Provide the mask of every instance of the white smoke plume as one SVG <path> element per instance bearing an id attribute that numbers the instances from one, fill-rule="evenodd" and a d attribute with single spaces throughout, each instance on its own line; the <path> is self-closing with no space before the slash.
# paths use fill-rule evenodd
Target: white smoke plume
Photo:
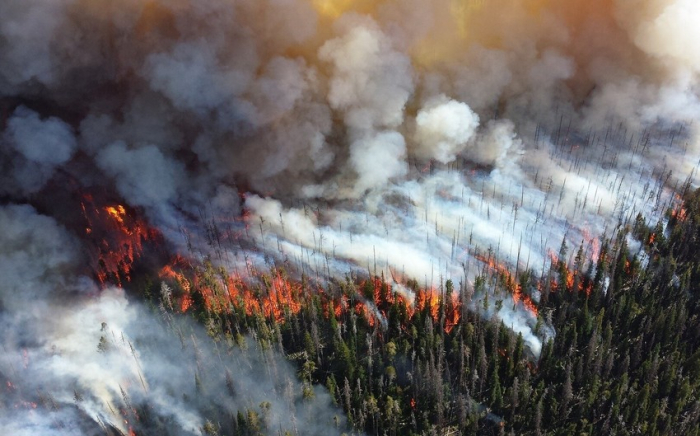
<path id="1" fill-rule="evenodd" d="M 471 138 L 475 135 L 479 122 L 479 118 L 465 103 L 449 100 L 443 95 L 425 105 L 418 113 L 416 117 L 416 130 L 415 139 L 418 146 L 415 154 L 422 159 L 434 159 L 444 165 L 454 161 L 457 155 L 463 152 Z"/>
<path id="2" fill-rule="evenodd" d="M 627 225 L 639 212 L 651 220 L 660 216 L 683 182 L 697 186 L 696 165 L 700 157 L 696 118 L 700 117 L 698 23 L 700 8 L 690 0 L 527 0 L 461 0 L 356 2 L 312 0 L 127 0 L 123 2 L 86 0 L 7 0 L 0 4 L 0 192 L 3 238 L 2 320 L 11 334 L 5 346 L 40 350 L 35 362 L 59 361 L 45 348 L 80 330 L 84 309 L 106 305 L 125 335 L 139 335 L 127 327 L 138 310 L 116 291 L 100 291 L 76 270 L 85 233 L 71 222 L 81 205 L 70 193 L 98 192 L 139 209 L 165 237 L 168 250 L 197 258 L 216 257 L 223 266 L 240 273 L 247 261 L 288 261 L 296 270 L 322 280 L 352 274 L 380 273 L 433 288 L 450 278 L 468 293 L 490 255 L 516 274 L 526 269 L 543 275 L 563 240 L 595 257 L 600 239 Z M 522 333 L 535 356 L 551 329 L 535 332 L 536 316 L 495 288 L 474 295 L 471 308 Z M 50 368 L 63 401 L 73 393 L 64 380 L 80 380 L 68 363 Z M 108 421 L 95 397 L 62 413 Z M 215 250 L 203 242 L 210 219 L 230 230 Z M 43 429 L 50 415 L 34 418 L 26 414 L 7 422 L 8 428 Z M 132 361 L 114 369 L 133 379 Z M 180 426 L 189 432 L 202 423 L 193 418 Z M 61 321 L 49 321 L 50 310 L 58 310 Z M 537 301 L 537 289 L 522 290 Z M 115 398 L 114 383 L 103 389 Z"/>
<path id="3" fill-rule="evenodd" d="M 235 419 L 237 411 L 254 410 L 272 433 L 282 429 L 295 433 L 314 434 L 340 434 L 344 424 L 339 410 L 332 408 L 329 393 L 315 386 L 313 400 L 303 397 L 303 388 L 290 364 L 275 349 L 263 348 L 256 339 L 239 337 L 237 347 L 232 341 L 215 344 L 190 319 L 181 319 L 167 313 L 159 317 L 139 304 L 128 301 L 123 290 L 116 288 L 99 289 L 89 278 L 77 274 L 82 258 L 79 246 L 67 231 L 50 218 L 37 214 L 30 206 L 7 206 L 0 209 L 0 224 L 4 232 L 0 238 L 0 262 L 2 275 L 0 325 L 5 333 L 1 341 L 0 373 L 4 391 L 0 409 L 0 425 L 14 435 L 55 434 L 117 434 L 108 429 L 118 429 L 124 433 L 159 430 L 167 434 L 200 435 L 208 421 L 215 424 L 217 418 Z M 211 411 L 211 405 L 216 404 L 221 410 Z M 139 416 L 146 409 L 150 416 Z"/>

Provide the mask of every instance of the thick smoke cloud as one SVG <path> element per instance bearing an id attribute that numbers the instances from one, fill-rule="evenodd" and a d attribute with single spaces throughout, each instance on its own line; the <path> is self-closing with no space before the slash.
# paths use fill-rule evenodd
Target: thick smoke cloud
<path id="1" fill-rule="evenodd" d="M 353 16 L 348 16 L 337 24 L 339 36 L 325 43 L 318 52 L 320 60 L 333 64 L 333 70 L 329 85 L 328 102 L 333 109 L 345 112 L 345 125 L 358 134 L 378 128 L 390 128 L 399 126 L 403 120 L 403 111 L 413 88 L 409 57 L 393 49 L 391 42 L 371 19 Z"/>
<path id="2" fill-rule="evenodd" d="M 176 161 L 169 161 L 156 146 L 149 145 L 129 150 L 124 142 L 116 142 L 100 150 L 96 158 L 96 163 L 109 177 L 113 178 L 118 192 L 132 205 L 157 209 L 159 205 L 166 204 L 175 199 L 179 185 L 184 183 L 184 169 L 181 163 Z"/>
<path id="3" fill-rule="evenodd" d="M 51 177 L 56 169 L 70 160 L 77 146 L 77 141 L 70 126 L 59 119 L 52 117 L 42 121 L 37 113 L 21 105 L 14 112 L 7 122 L 7 126 L 4 133 L 4 141 L 7 145 L 1 153 L 5 161 L 3 165 L 4 173 L 2 177 L 4 187 L 2 191 L 6 194 L 30 194 L 39 190 Z"/>
<path id="4" fill-rule="evenodd" d="M 235 347 L 232 341 L 215 345 L 191 319 L 178 318 L 164 311 L 160 317 L 136 303 L 128 301 L 123 290 L 116 288 L 99 289 L 88 277 L 78 275 L 83 260 L 78 242 L 51 218 L 37 214 L 30 206 L 7 206 L 0 209 L 0 262 L 3 278 L 0 294 L 0 325 L 4 332 L 1 342 L 0 372 L 4 392 L 0 407 L 0 426 L 14 435 L 55 434 L 115 434 L 107 430 L 114 427 L 126 434 L 130 428 L 139 433 L 159 430 L 164 434 L 199 435 L 209 419 L 235 417 L 237 411 L 253 410 L 262 415 L 272 432 L 280 429 L 307 434 L 340 434 L 343 424 L 326 391 L 316 386 L 314 399 L 303 398 L 303 388 L 290 364 L 276 350 L 262 347 L 256 339 L 240 337 L 238 341 L 243 348 Z M 147 409 L 152 416 L 137 416 Z M 213 403 L 221 410 L 211 411 Z"/>
<path id="5" fill-rule="evenodd" d="M 431 288 L 450 278 L 469 294 L 487 256 L 493 256 L 516 273 L 525 269 L 544 275 L 551 264 L 547 251 L 557 252 L 563 240 L 595 257 L 600 239 L 633 220 L 637 213 L 656 220 L 685 180 L 695 187 L 700 146 L 694 121 L 700 116 L 698 22 L 700 10 L 691 0 L 540 0 L 536 1 L 404 0 L 365 2 L 295 0 L 166 1 L 10 0 L 0 3 L 0 184 L 3 270 L 6 274 L 0 290 L 8 350 L 26 348 L 37 366 L 21 377 L 5 374 L 22 363 L 5 361 L 3 372 L 8 378 L 54 377 L 52 398 L 67 405 L 82 380 L 70 362 L 108 358 L 115 369 L 78 404 L 41 417 L 2 415 L 9 428 L 56 430 L 44 426 L 57 413 L 70 423 L 88 415 L 94 422 L 115 423 L 104 407 L 120 398 L 116 386 L 139 372 L 121 344 L 113 356 L 92 355 L 100 335 L 87 313 L 103 313 L 111 331 L 134 338 L 142 328 L 140 310 L 116 290 L 99 291 L 80 268 L 82 232 L 72 227 L 65 205 L 51 199 L 65 191 L 105 192 L 139 209 L 166 238 L 169 249 L 195 257 L 212 255 L 205 236 L 210 217 L 239 237 L 219 245 L 223 267 L 242 272 L 247 261 L 283 261 L 329 284 L 329 276 L 382 272 L 399 282 L 410 277 Z M 471 308 L 522 333 L 535 356 L 552 329 L 535 330 L 536 317 L 495 287 L 472 294 Z M 167 416 L 180 414 L 179 428 L 192 432 L 203 423 L 185 413 L 183 402 L 159 400 L 164 385 L 144 364 L 148 398 Z M 159 366 L 170 348 L 155 346 L 151 364 Z M 46 348 L 60 342 L 66 350 L 62 357 Z M 85 344 L 87 354 L 72 349 L 67 340 Z M 537 300 L 538 289 L 523 290 Z"/>
<path id="6" fill-rule="evenodd" d="M 415 154 L 423 159 L 434 159 L 441 163 L 445 164 L 455 161 L 457 154 L 463 152 L 471 138 L 475 135 L 479 122 L 479 118 L 466 104 L 452 100 L 448 100 L 443 95 L 428 103 L 428 104 L 419 111 L 416 117 L 416 132 L 415 137 L 418 147 Z"/>

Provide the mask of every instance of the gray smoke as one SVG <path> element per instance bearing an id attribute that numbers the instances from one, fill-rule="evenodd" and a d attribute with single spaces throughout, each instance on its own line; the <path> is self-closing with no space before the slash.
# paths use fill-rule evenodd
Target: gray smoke
<path id="1" fill-rule="evenodd" d="M 57 168 L 69 161 L 77 147 L 77 142 L 71 127 L 59 119 L 52 117 L 42 120 L 39 114 L 23 106 L 19 106 L 8 120 L 4 135 L 4 142 L 6 146 L 3 152 L 7 160 L 3 165 L 3 187 L 1 192 L 5 194 L 27 195 L 39 191 L 42 187 L 52 176 Z"/>
<path id="2" fill-rule="evenodd" d="M 310 400 L 291 365 L 270 342 L 270 338 L 238 337 L 215 344 L 191 319 L 176 316 L 164 310 L 160 316 L 127 298 L 120 288 L 99 289 L 89 278 L 76 274 L 83 259 L 77 241 L 50 217 L 39 215 L 30 206 L 6 206 L 0 209 L 0 263 L 2 276 L 0 324 L 4 332 L 1 343 L 0 375 L 6 385 L 0 407 L 0 426 L 14 435 L 57 434 L 104 434 L 109 425 L 127 434 L 130 429 L 187 435 L 200 434 L 207 421 L 218 426 L 217 419 L 235 420 L 238 411 L 257 413 L 271 433 L 282 429 L 297 434 L 340 434 L 345 425 L 340 410 L 332 408 L 329 394 L 323 388 L 311 387 L 315 395 Z M 148 409 L 150 416 L 138 416 Z"/>
<path id="3" fill-rule="evenodd" d="M 139 394 L 137 359 L 129 358 L 120 335 L 133 339 L 153 330 L 149 343 L 166 341 L 138 307 L 117 290 L 98 290 L 82 268 L 81 236 L 56 194 L 79 190 L 104 192 L 139 209 L 165 237 L 168 249 L 198 260 L 214 254 L 204 235 L 210 219 L 230 230 L 215 256 L 230 272 L 244 272 L 248 262 L 286 261 L 318 279 L 373 270 L 388 277 L 413 278 L 430 288 L 451 277 L 470 293 L 486 252 L 516 271 L 546 272 L 562 240 L 594 257 L 600 240 L 631 221 L 638 212 L 650 219 L 660 218 L 683 182 L 697 187 L 696 166 L 700 156 L 695 120 L 700 116 L 698 22 L 700 9 L 692 0 L 621 1 L 393 0 L 354 3 L 313 0 L 146 1 L 8 0 L 0 3 L 0 198 L 2 202 L 2 318 L 7 334 L 3 374 L 52 386 L 52 400 L 67 405 L 77 390 L 85 390 L 84 400 L 36 418 L 30 413 L 2 415 L 7 428 L 61 433 L 49 420 L 77 422 L 81 416 L 116 425 L 108 406 L 119 403 L 118 388 L 131 379 L 129 394 L 151 400 L 161 416 L 177 416 L 177 427 L 195 434 L 204 419 L 168 392 L 191 389 L 161 379 L 149 369 L 166 363 L 169 346 L 145 347 L 142 371 L 149 388 Z M 471 308 L 487 317 L 495 316 L 523 336 L 536 356 L 552 328 L 534 332 L 537 318 L 495 286 L 472 298 Z M 99 321 L 94 313 L 103 313 L 115 352 L 97 354 Z M 164 374 L 187 379 L 197 365 L 188 344 L 188 364 Z M 108 359 L 113 374 L 97 363 L 83 374 L 83 364 Z M 20 350 L 26 349 L 32 363 L 21 374 Z M 249 229 L 243 232 L 242 209 L 248 212 Z M 523 290 L 537 300 L 537 289 Z"/>

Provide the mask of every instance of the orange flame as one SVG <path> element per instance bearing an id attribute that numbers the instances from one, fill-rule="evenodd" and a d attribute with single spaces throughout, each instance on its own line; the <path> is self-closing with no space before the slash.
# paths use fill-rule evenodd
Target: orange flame
<path id="1" fill-rule="evenodd" d="M 567 268 L 566 273 L 566 281 L 567 289 L 569 290 L 573 290 L 574 274 L 572 274 Z"/>
<path id="2" fill-rule="evenodd" d="M 290 278 L 281 270 L 274 270 L 270 273 L 260 273 L 251 265 L 246 269 L 250 277 L 245 279 L 238 274 L 223 275 L 223 271 L 211 269 L 199 271 L 181 258 L 177 258 L 161 270 L 160 279 L 175 281 L 181 294 L 178 306 L 183 313 L 191 309 L 195 292 L 201 295 L 206 310 L 218 313 L 228 313 L 237 310 L 246 316 L 261 316 L 279 323 L 285 323 L 290 316 L 297 314 L 311 299 L 320 297 L 321 314 L 327 318 L 334 316 L 339 324 L 347 321 L 346 314 L 353 313 L 366 321 L 373 328 L 382 317 L 386 318 L 392 306 L 401 305 L 404 318 L 410 320 L 419 312 L 425 312 L 449 335 L 462 319 L 463 305 L 458 293 L 445 294 L 436 288 L 417 289 L 413 299 L 391 289 L 392 285 L 386 282 L 383 277 L 373 277 L 359 284 L 367 300 L 352 291 L 348 295 L 331 296 L 322 288 L 315 289 Z M 514 305 L 522 307 L 534 316 L 538 317 L 538 308 L 529 295 L 525 294 L 506 266 L 483 256 L 476 257 L 503 279 L 506 287 L 511 293 Z M 398 283 L 395 276 L 392 272 L 393 281 Z M 190 269 L 189 273 L 182 269 Z"/>
<path id="3" fill-rule="evenodd" d="M 122 280 L 130 281 L 133 265 L 143 252 L 143 242 L 156 238 L 157 232 L 149 228 L 144 221 L 137 216 L 130 214 L 126 207 L 120 204 L 98 207 L 92 195 L 84 194 L 81 204 L 82 212 L 87 224 L 85 231 L 86 237 L 93 242 L 94 247 L 93 256 L 93 268 L 98 279 L 103 285 L 109 280 L 113 281 L 115 285 L 122 286 Z"/>
<path id="4" fill-rule="evenodd" d="M 511 292 L 513 301 L 516 306 L 521 302 L 523 307 L 535 317 L 539 316 L 537 307 L 529 296 L 523 293 L 520 284 L 516 282 L 515 278 L 504 264 L 497 263 L 492 257 L 486 257 L 477 254 L 475 257 L 488 266 L 490 270 L 494 271 L 505 279 L 506 288 Z M 556 256 L 549 250 L 550 257 L 556 260 Z"/>
<path id="5" fill-rule="evenodd" d="M 355 305 L 355 313 L 364 317 L 367 321 L 370 327 L 374 327 L 376 323 L 377 319 L 375 314 L 370 310 L 366 303 L 359 301 Z"/>
<path id="6" fill-rule="evenodd" d="M 517 306 L 518 303 L 522 303 L 526 310 L 528 310 L 533 316 L 538 317 L 538 309 L 530 297 L 522 293 L 520 284 L 516 284 L 513 290 L 512 297 L 515 305 Z"/>
<path id="7" fill-rule="evenodd" d="M 687 211 L 685 207 L 679 206 L 671 211 L 671 216 L 680 222 L 684 222 L 686 220 L 687 216 Z"/>
<path id="8" fill-rule="evenodd" d="M 191 292 L 191 286 L 190 282 L 182 272 L 178 272 L 175 268 L 180 268 L 189 266 L 189 263 L 185 259 L 178 255 L 174 259 L 171 263 L 164 266 L 158 274 L 160 279 L 162 280 L 166 279 L 176 281 L 183 291 L 187 293 Z"/>
<path id="9" fill-rule="evenodd" d="M 584 240 L 591 248 L 590 258 L 593 262 L 597 262 L 600 254 L 600 242 L 598 238 L 591 235 L 587 228 L 583 228 L 582 233 Z"/>
<path id="10" fill-rule="evenodd" d="M 433 288 L 425 290 L 419 290 L 416 294 L 416 308 L 418 311 L 422 311 L 427 308 L 433 320 L 437 321 L 439 316 L 440 296 L 437 290 Z"/>
<path id="11" fill-rule="evenodd" d="M 461 306 L 458 295 L 453 293 L 450 299 L 450 303 L 448 309 L 446 313 L 445 328 L 445 332 L 449 334 L 454 328 L 454 327 L 458 325 L 461 318 Z"/>
<path id="12" fill-rule="evenodd" d="M 687 210 L 684 205 L 684 201 L 679 193 L 674 193 L 674 203 L 673 208 L 671 211 L 671 217 L 675 219 L 680 222 L 684 222 L 687 217 Z"/>
<path id="13" fill-rule="evenodd" d="M 184 314 L 190 308 L 193 303 L 193 301 L 190 295 L 186 295 L 182 298 L 181 303 L 181 310 Z"/>
<path id="14" fill-rule="evenodd" d="M 104 208 L 106 212 L 120 224 L 124 226 L 124 218 L 126 215 L 126 211 L 124 205 L 119 205 L 115 206 L 109 206 Z"/>

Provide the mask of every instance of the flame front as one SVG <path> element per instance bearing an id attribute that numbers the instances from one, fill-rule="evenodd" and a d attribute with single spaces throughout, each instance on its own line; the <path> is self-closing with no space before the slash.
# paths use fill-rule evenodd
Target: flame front
<path id="1" fill-rule="evenodd" d="M 478 254 L 474 256 L 486 265 L 490 270 L 494 272 L 499 276 L 504 278 L 506 289 L 511 292 L 514 305 L 522 304 L 525 309 L 536 318 L 538 315 L 538 311 L 537 307 L 530 297 L 522 292 L 522 288 L 505 264 L 499 263 L 491 256 L 487 257 Z"/>
<path id="2" fill-rule="evenodd" d="M 458 325 L 462 315 L 462 304 L 457 293 L 448 295 L 435 289 L 418 289 L 413 300 L 394 290 L 381 276 L 360 282 L 349 294 L 332 295 L 320 286 L 314 286 L 291 279 L 283 270 L 274 270 L 269 273 L 262 273 L 250 268 L 251 277 L 246 279 L 238 274 L 227 275 L 221 270 L 216 271 L 210 264 L 198 269 L 177 256 L 171 263 L 162 268 L 159 274 L 160 279 L 173 284 L 178 291 L 179 307 L 183 313 L 193 309 L 196 295 L 200 295 L 204 310 L 216 313 L 238 312 L 248 317 L 263 317 L 281 324 L 297 314 L 315 298 L 319 298 L 325 318 L 333 316 L 341 323 L 352 313 L 365 321 L 371 327 L 387 326 L 388 314 L 392 306 L 398 306 L 405 315 L 404 322 L 408 322 L 421 313 L 426 313 L 436 324 L 440 324 L 448 335 Z"/>

